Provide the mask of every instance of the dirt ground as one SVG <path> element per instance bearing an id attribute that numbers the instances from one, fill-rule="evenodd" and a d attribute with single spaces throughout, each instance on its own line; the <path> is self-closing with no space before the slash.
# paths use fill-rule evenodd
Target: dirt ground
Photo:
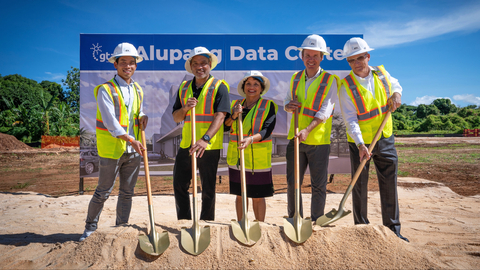
<path id="1" fill-rule="evenodd" d="M 78 148 L 65 148 L 33 149 L 18 141 L 4 139 L 5 135 L 0 133 L 0 191 L 10 192 L 27 191 L 56 196 L 79 194 L 79 159 Z M 460 195 L 469 196 L 480 194 L 480 160 L 476 163 L 467 163 L 455 157 L 459 154 L 474 154 L 480 152 L 479 148 L 462 147 L 458 148 L 454 147 L 459 144 L 476 146 L 480 146 L 480 137 L 401 138 L 396 138 L 399 160 L 399 176 L 416 177 L 442 183 Z M 165 194 L 173 196 L 172 177 L 152 176 L 152 193 L 156 195 Z M 337 174 L 327 186 L 327 193 L 344 193 L 351 179 L 349 174 Z M 434 156 L 439 153 L 449 153 L 452 158 L 446 161 L 433 158 L 425 162 L 402 162 L 402 157 L 411 155 Z M 275 194 L 285 193 L 287 188 L 285 175 L 274 175 L 274 182 Z M 217 193 L 229 193 L 228 176 L 217 177 Z M 85 177 L 83 187 L 86 194 L 92 194 L 99 178 Z M 370 172 L 369 191 L 379 191 L 373 162 L 370 166 Z M 137 195 L 146 195 L 145 179 L 140 176 L 135 191 Z M 311 193 L 310 176 L 306 174 L 302 188 L 302 193 Z M 435 185 L 435 183 L 425 184 L 398 183 L 401 185 L 420 188 Z M 2 142 L 7 141 L 9 145 L 20 143 L 15 150 L 5 151 L 6 147 L 2 147 Z M 201 185 L 197 189 L 201 192 Z"/>
<path id="2" fill-rule="evenodd" d="M 201 226 L 210 226 L 210 243 L 205 252 L 197 256 L 189 255 L 181 245 L 181 227 L 192 227 L 192 221 L 176 220 L 171 177 L 153 177 L 153 183 L 156 231 L 168 231 L 170 246 L 162 255 L 153 257 L 144 253 L 138 246 L 138 234 L 146 233 L 148 226 L 148 214 L 144 180 L 138 179 L 129 225 L 115 226 L 116 196 L 112 196 L 105 204 L 98 230 L 84 242 L 76 242 L 82 233 L 88 204 L 96 184 L 97 178 L 86 178 L 84 185 L 86 195 L 78 195 L 79 156 L 78 149 L 12 149 L 13 140 L 6 146 L 1 142 L 12 139 L 0 134 L 0 242 L 0 269 L 138 269 L 406 269 L 478 269 L 480 262 L 480 162 L 467 163 L 462 157 L 466 155 L 478 157 L 480 138 L 397 138 L 399 157 L 399 198 L 403 235 L 410 239 L 410 243 L 402 241 L 382 225 L 379 195 L 372 164 L 369 198 L 369 213 L 370 225 L 354 226 L 351 214 L 327 227 L 315 226 L 311 237 L 303 244 L 295 244 L 285 235 L 283 217 L 286 213 L 286 193 L 285 176 L 276 176 L 274 180 L 276 195 L 267 199 L 267 222 L 260 222 L 261 238 L 254 246 L 246 246 L 236 241 L 229 222 L 234 217 L 234 199 L 228 194 L 228 178 L 224 177 L 217 185 L 216 219 L 211 222 L 200 221 Z M 328 190 L 326 210 L 337 208 L 350 179 L 348 175 L 335 175 L 333 182 L 327 185 Z M 310 206 L 310 194 L 304 194 L 304 208 L 308 217 Z M 301 191 L 309 193 L 309 180 L 307 176 Z M 345 209 L 351 209 L 351 199 L 345 204 Z M 255 219 L 250 210 L 248 220 Z M 451 157 L 445 162 L 445 156 Z"/>

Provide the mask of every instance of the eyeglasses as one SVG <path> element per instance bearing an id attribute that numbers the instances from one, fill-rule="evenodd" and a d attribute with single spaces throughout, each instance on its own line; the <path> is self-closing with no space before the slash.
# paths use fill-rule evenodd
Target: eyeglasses
<path id="1" fill-rule="evenodd" d="M 364 61 L 368 53 L 365 53 L 364 55 L 354 59 L 350 59 L 348 60 L 347 58 L 347 62 L 350 64 L 354 64 L 356 61 L 360 62 Z"/>

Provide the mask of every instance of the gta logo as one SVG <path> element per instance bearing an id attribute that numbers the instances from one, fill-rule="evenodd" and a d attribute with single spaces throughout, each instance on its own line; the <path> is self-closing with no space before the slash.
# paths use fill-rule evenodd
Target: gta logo
<path id="1" fill-rule="evenodd" d="M 98 43 L 96 44 L 92 44 L 92 48 L 89 49 L 92 49 L 92 55 L 95 60 L 100 62 L 104 62 L 108 60 L 108 58 L 112 55 L 107 52 L 103 53 L 100 53 L 103 51 L 101 50 L 102 46 L 101 47 Z"/>

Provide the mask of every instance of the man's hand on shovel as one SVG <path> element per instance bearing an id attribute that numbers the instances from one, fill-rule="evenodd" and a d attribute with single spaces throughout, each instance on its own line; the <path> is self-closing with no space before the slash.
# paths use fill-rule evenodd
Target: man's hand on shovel
<path id="1" fill-rule="evenodd" d="M 360 161 L 363 161 L 364 159 L 368 160 L 370 159 L 372 154 L 368 151 L 368 148 L 364 145 L 366 144 L 360 144 L 362 145 L 358 146 L 359 150 Z"/>
<path id="2" fill-rule="evenodd" d="M 131 143 L 132 146 L 136 152 L 143 156 L 143 152 L 146 150 L 141 142 L 136 140 L 133 140 Z M 144 115 L 139 120 L 139 128 L 144 131 L 147 125 L 148 121 L 148 116 Z"/>

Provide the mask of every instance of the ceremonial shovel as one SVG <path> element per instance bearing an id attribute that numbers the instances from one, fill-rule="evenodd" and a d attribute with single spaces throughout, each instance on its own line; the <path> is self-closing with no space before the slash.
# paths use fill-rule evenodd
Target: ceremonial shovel
<path id="1" fill-rule="evenodd" d="M 240 242 L 246 245 L 251 246 L 255 244 L 261 237 L 261 232 L 259 222 L 255 220 L 254 222 L 249 223 L 247 216 L 247 204 L 246 183 L 245 166 L 244 153 L 244 149 L 240 149 L 240 163 L 241 185 L 242 203 L 243 215 L 241 221 L 232 220 L 231 223 L 233 233 L 236 239 Z M 242 114 L 239 114 L 239 126 L 238 131 L 239 137 L 238 142 L 243 141 L 243 131 Z"/>
<path id="2" fill-rule="evenodd" d="M 150 179 L 148 161 L 147 150 L 145 136 L 145 132 L 142 127 L 140 127 L 143 146 L 144 147 L 143 154 L 146 182 L 148 203 L 148 207 L 150 220 L 150 235 L 140 235 L 138 238 L 139 244 L 141 249 L 148 254 L 155 256 L 157 256 L 161 254 L 168 248 L 170 243 L 168 233 L 166 230 L 159 234 L 156 230 L 155 226 L 153 205 L 152 200 Z"/>
<path id="3" fill-rule="evenodd" d="M 209 246 L 210 242 L 210 227 L 208 226 L 201 228 L 198 223 L 197 195 L 197 173 L 196 152 L 191 155 L 192 176 L 193 190 L 193 224 L 192 228 L 188 229 L 185 227 L 181 227 L 181 244 L 184 249 L 189 253 L 193 255 L 198 255 L 202 253 Z M 196 121 L 195 114 L 195 108 L 191 108 L 191 136 L 192 138 L 191 146 L 192 148 L 196 141 L 195 122 Z"/>
<path id="4" fill-rule="evenodd" d="M 297 243 L 303 243 L 311 236 L 312 232 L 312 223 L 310 218 L 301 219 L 300 210 L 300 185 L 299 162 L 299 139 L 297 136 L 294 140 L 294 157 L 295 189 L 295 212 L 293 218 L 290 218 L 287 216 L 284 217 L 284 231 L 288 238 Z M 298 134 L 298 107 L 295 111 L 295 134 Z"/>
<path id="5" fill-rule="evenodd" d="M 322 216 L 317 219 L 316 224 L 320 226 L 325 226 L 330 224 L 351 213 L 351 210 L 345 211 L 344 209 L 344 205 L 361 173 L 366 163 L 370 159 L 365 159 L 361 161 L 361 162 L 355 173 L 355 174 L 350 183 L 340 203 L 338 210 L 334 209 Z M 367 150 L 371 153 L 373 150 L 377 141 L 382 133 L 383 129 L 391 114 L 391 111 L 389 110 L 386 115 L 375 135 L 372 142 Z"/>

